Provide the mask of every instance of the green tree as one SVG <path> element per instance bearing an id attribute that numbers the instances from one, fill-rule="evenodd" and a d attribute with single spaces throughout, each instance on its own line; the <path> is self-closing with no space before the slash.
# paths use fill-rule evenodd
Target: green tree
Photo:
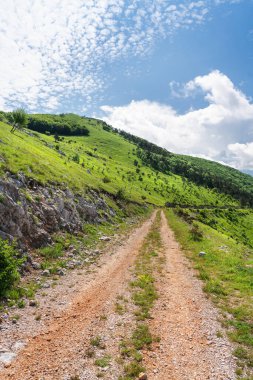
<path id="1" fill-rule="evenodd" d="M 11 132 L 14 133 L 16 129 L 21 129 L 27 126 L 28 120 L 27 114 L 23 108 L 18 108 L 12 112 L 12 127 Z"/>

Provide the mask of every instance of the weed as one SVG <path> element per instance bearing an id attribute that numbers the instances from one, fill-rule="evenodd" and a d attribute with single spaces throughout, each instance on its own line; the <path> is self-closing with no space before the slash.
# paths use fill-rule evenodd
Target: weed
<path id="1" fill-rule="evenodd" d="M 59 242 L 55 244 L 55 245 L 42 248 L 39 251 L 40 255 L 47 259 L 55 259 L 61 257 L 63 254 L 63 244 L 60 242 Z"/>
<path id="2" fill-rule="evenodd" d="M 124 306 L 118 302 L 116 302 L 115 309 L 116 313 L 120 314 L 118 315 L 122 315 L 124 314 L 126 310 L 125 306 Z"/>
<path id="3" fill-rule="evenodd" d="M 108 367 L 108 366 L 110 363 L 111 357 L 109 355 L 105 355 L 107 356 L 104 356 L 95 360 L 95 365 L 102 368 Z"/>
<path id="4" fill-rule="evenodd" d="M 19 308 L 25 308 L 26 304 L 25 300 L 23 299 L 19 300 L 18 299 L 17 306 Z"/>
<path id="5" fill-rule="evenodd" d="M 138 351 L 146 346 L 148 347 L 150 346 L 152 342 L 152 338 L 148 325 L 144 324 L 138 324 L 136 328 L 134 332 L 133 331 L 132 339 L 134 346 Z"/>
<path id="6" fill-rule="evenodd" d="M 100 336 L 95 336 L 97 337 L 92 338 L 90 342 L 90 344 L 94 347 L 100 347 L 101 343 L 102 345 L 102 340 Z"/>
<path id="7" fill-rule="evenodd" d="M 14 314 L 16 315 L 13 315 L 11 319 L 14 320 L 18 321 L 20 319 L 20 315 L 18 314 Z"/>
<path id="8" fill-rule="evenodd" d="M 246 349 L 245 349 L 242 347 L 238 347 L 234 350 L 233 355 L 240 359 L 247 359 L 248 357 L 248 355 Z"/>
<path id="9" fill-rule="evenodd" d="M 86 351 L 86 356 L 89 358 L 91 358 L 95 356 L 95 352 L 94 349 L 88 348 Z"/>
<path id="10" fill-rule="evenodd" d="M 126 365 L 125 364 L 124 370 L 125 376 L 130 378 L 131 379 L 135 379 L 139 374 L 145 370 L 144 367 L 139 364 L 140 363 L 134 360 L 130 363 Z M 121 379 L 124 380 L 124 377 Z"/>

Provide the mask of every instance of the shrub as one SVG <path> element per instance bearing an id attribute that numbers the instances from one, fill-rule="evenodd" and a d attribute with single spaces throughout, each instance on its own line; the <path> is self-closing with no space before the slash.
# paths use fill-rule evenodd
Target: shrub
<path id="1" fill-rule="evenodd" d="M 106 183 L 110 183 L 111 181 L 109 177 L 106 176 L 103 178 L 103 182 Z"/>
<path id="2" fill-rule="evenodd" d="M 76 153 L 73 157 L 73 161 L 77 163 L 80 163 L 80 158 L 78 154 Z"/>
<path id="3" fill-rule="evenodd" d="M 10 245 L 5 241 L 1 239 L 0 240 L 0 297 L 3 297 L 6 293 L 9 288 L 19 279 L 18 267 L 21 263 L 21 260 L 18 260 L 15 256 L 15 252 L 14 247 Z"/>
<path id="4" fill-rule="evenodd" d="M 117 199 L 122 200 L 126 199 L 126 197 L 125 190 L 122 188 L 120 188 L 117 192 L 115 196 L 116 198 Z"/>
<path id="5" fill-rule="evenodd" d="M 193 240 L 196 241 L 201 241 L 203 237 L 203 234 L 201 230 L 200 230 L 198 225 L 193 225 L 191 229 L 190 228 L 190 233 Z"/>

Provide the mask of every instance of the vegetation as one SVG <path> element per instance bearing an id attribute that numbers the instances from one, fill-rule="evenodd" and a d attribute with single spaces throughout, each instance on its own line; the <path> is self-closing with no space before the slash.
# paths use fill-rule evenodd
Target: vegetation
<path id="1" fill-rule="evenodd" d="M 77 196 L 84 195 L 88 198 L 90 189 L 95 189 L 116 214 L 115 219 L 119 229 L 123 228 L 121 222 L 126 215 L 147 213 L 146 204 L 162 206 L 166 203 L 179 206 L 166 211 L 177 237 L 198 270 L 199 276 L 204 282 L 204 290 L 221 308 L 224 313 L 224 324 L 229 327 L 229 335 L 238 345 L 234 353 L 238 359 L 242 374 L 250 379 L 253 365 L 253 309 L 252 305 L 253 245 L 253 211 L 253 178 L 236 170 L 217 163 L 197 158 L 174 154 L 151 143 L 122 131 L 118 131 L 102 121 L 70 114 L 54 115 L 30 115 L 26 127 L 26 115 L 24 110 L 19 109 L 11 113 L 0 112 L 0 176 L 5 177 L 7 172 L 17 176 L 21 174 L 43 185 L 48 185 L 54 191 L 58 186 L 64 188 L 69 187 Z M 131 284 L 132 300 L 136 308 L 136 327 L 131 336 L 121 342 L 121 358 L 126 359 L 123 379 L 133 379 L 143 370 L 141 351 L 143 347 L 147 348 L 153 343 L 147 322 L 150 317 L 150 311 L 157 296 L 154 281 L 153 264 L 160 246 L 157 221 L 155 229 L 149 234 L 136 264 L 135 279 Z M 13 247 L 0 239 L 0 297 L 8 296 L 10 306 L 16 304 L 21 308 L 25 305 L 24 297 L 32 298 L 37 287 L 33 284 L 27 285 L 26 289 L 13 286 L 19 277 L 18 269 L 20 264 Z M 43 269 L 49 269 L 52 274 L 66 264 L 64 256 L 67 245 L 73 242 L 67 234 L 63 239 L 54 235 L 55 245 L 38 250 Z M 81 245 L 92 246 L 104 232 L 108 235 L 116 230 L 116 224 L 105 223 L 95 227 L 91 224 L 84 224 L 82 237 L 78 237 Z M 115 307 L 119 314 L 126 312 L 125 306 L 118 302 Z M 101 340 L 98 336 L 91 342 L 92 346 L 101 348 Z M 32 196 L 26 192 L 25 197 L 28 203 L 33 201 Z M 5 197 L 1 192 L 0 203 L 4 203 Z M 206 255 L 200 258 L 199 251 L 205 251 Z M 18 128 L 17 133 L 9 133 L 14 129 Z"/>
<path id="2" fill-rule="evenodd" d="M 26 113 L 24 109 L 20 108 L 18 108 L 11 113 L 9 117 L 9 120 L 11 120 L 12 127 L 11 132 L 14 133 L 16 129 L 21 129 L 27 126 L 28 120 L 27 114 Z"/>
<path id="3" fill-rule="evenodd" d="M 16 258 L 15 253 L 16 255 L 14 248 L 5 241 L 1 239 L 0 240 L 0 297 L 2 297 L 6 295 L 6 293 L 15 282 L 19 279 L 19 275 L 18 268 L 21 262 Z"/>
<path id="4" fill-rule="evenodd" d="M 198 185 L 207 187 L 229 195 L 239 200 L 242 205 L 253 207 L 253 178 L 249 175 L 240 172 L 232 168 L 210 161 L 194 157 L 174 154 L 147 141 L 123 131 L 119 133 L 130 141 L 134 142 L 138 147 L 137 152 L 137 156 L 141 159 L 143 163 L 153 168 L 154 169 L 167 174 L 173 173 L 181 176 Z"/>
<path id="5" fill-rule="evenodd" d="M 253 270 L 252 230 L 247 231 L 247 226 L 252 225 L 252 213 L 248 210 L 182 210 L 178 209 L 175 211 L 167 210 L 167 214 L 170 224 L 174 230 L 177 239 L 181 244 L 189 258 L 193 261 L 198 272 L 200 279 L 204 281 L 204 290 L 221 309 L 223 316 L 223 324 L 227 327 L 230 338 L 238 345 L 234 352 L 238 360 L 238 374 L 244 375 L 243 379 L 251 379 L 253 375 L 253 306 L 252 302 L 253 292 L 252 280 Z M 197 225 L 202 234 L 201 240 L 192 238 L 192 224 Z M 199 251 L 204 251 L 206 255 L 200 256 Z"/>
<path id="6" fill-rule="evenodd" d="M 37 114 L 35 115 L 30 115 L 29 118 L 28 127 L 29 129 L 43 133 L 50 134 L 68 136 L 70 135 L 75 136 L 81 135 L 86 136 L 90 133 L 86 126 L 84 119 L 76 115 L 72 114 L 51 115 L 49 114 Z"/>
<path id="7" fill-rule="evenodd" d="M 115 200 L 119 200 L 124 202 L 133 201 L 141 204 L 148 203 L 163 205 L 167 202 L 175 202 L 198 205 L 205 204 L 222 206 L 226 204 L 238 206 L 238 202 L 228 195 L 222 195 L 215 190 L 211 190 L 194 184 L 177 175 L 172 174 L 168 175 L 154 170 L 150 167 L 141 164 L 137 156 L 136 146 L 122 138 L 119 134 L 103 130 L 103 123 L 94 120 L 80 118 L 85 124 L 89 131 L 89 136 L 58 136 L 55 143 L 55 135 L 42 134 L 24 129 L 22 133 L 10 134 L 10 126 L 0 121 L 0 177 L 7 171 L 14 174 L 23 173 L 27 178 L 33 179 L 42 184 L 71 188 L 76 193 L 83 193 L 92 188 L 104 193 L 115 195 Z"/>
<path id="8" fill-rule="evenodd" d="M 151 317 L 150 312 L 157 297 L 155 286 L 154 273 L 154 267 L 156 263 L 159 268 L 157 253 L 153 250 L 159 250 L 161 247 L 161 239 L 159 231 L 160 223 L 160 215 L 159 213 L 151 230 L 147 236 L 142 247 L 136 262 L 135 273 L 134 272 L 135 279 L 131 283 L 132 301 L 137 307 L 135 314 L 136 324 L 135 328 L 130 338 L 123 339 L 120 344 L 121 356 L 127 362 L 124 366 L 124 375 L 119 378 L 121 380 L 128 380 L 135 379 L 144 369 L 142 365 L 142 357 L 141 350 L 145 348 L 149 349 L 154 339 L 151 334 L 147 321 Z"/>
<path id="9" fill-rule="evenodd" d="M 108 366 L 110 363 L 111 357 L 108 355 L 106 355 L 100 358 L 97 358 L 95 361 L 95 365 L 97 365 L 99 367 L 103 368 L 108 367 Z"/>

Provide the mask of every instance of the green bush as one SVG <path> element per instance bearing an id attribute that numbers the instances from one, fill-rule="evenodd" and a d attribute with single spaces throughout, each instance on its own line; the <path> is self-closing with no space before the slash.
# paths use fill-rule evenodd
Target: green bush
<path id="1" fill-rule="evenodd" d="M 191 229 L 190 230 L 191 238 L 195 241 L 201 241 L 203 238 L 203 233 L 200 229 L 198 225 L 193 225 Z"/>
<path id="2" fill-rule="evenodd" d="M 115 195 L 115 198 L 121 200 L 125 200 L 126 198 L 126 194 L 124 189 L 122 188 L 120 188 Z"/>
<path id="3" fill-rule="evenodd" d="M 19 278 L 18 267 L 20 264 L 22 262 L 15 257 L 15 252 L 14 247 L 10 245 L 5 241 L 1 239 L 0 240 L 0 297 L 3 297 L 6 293 L 6 292 Z"/>

